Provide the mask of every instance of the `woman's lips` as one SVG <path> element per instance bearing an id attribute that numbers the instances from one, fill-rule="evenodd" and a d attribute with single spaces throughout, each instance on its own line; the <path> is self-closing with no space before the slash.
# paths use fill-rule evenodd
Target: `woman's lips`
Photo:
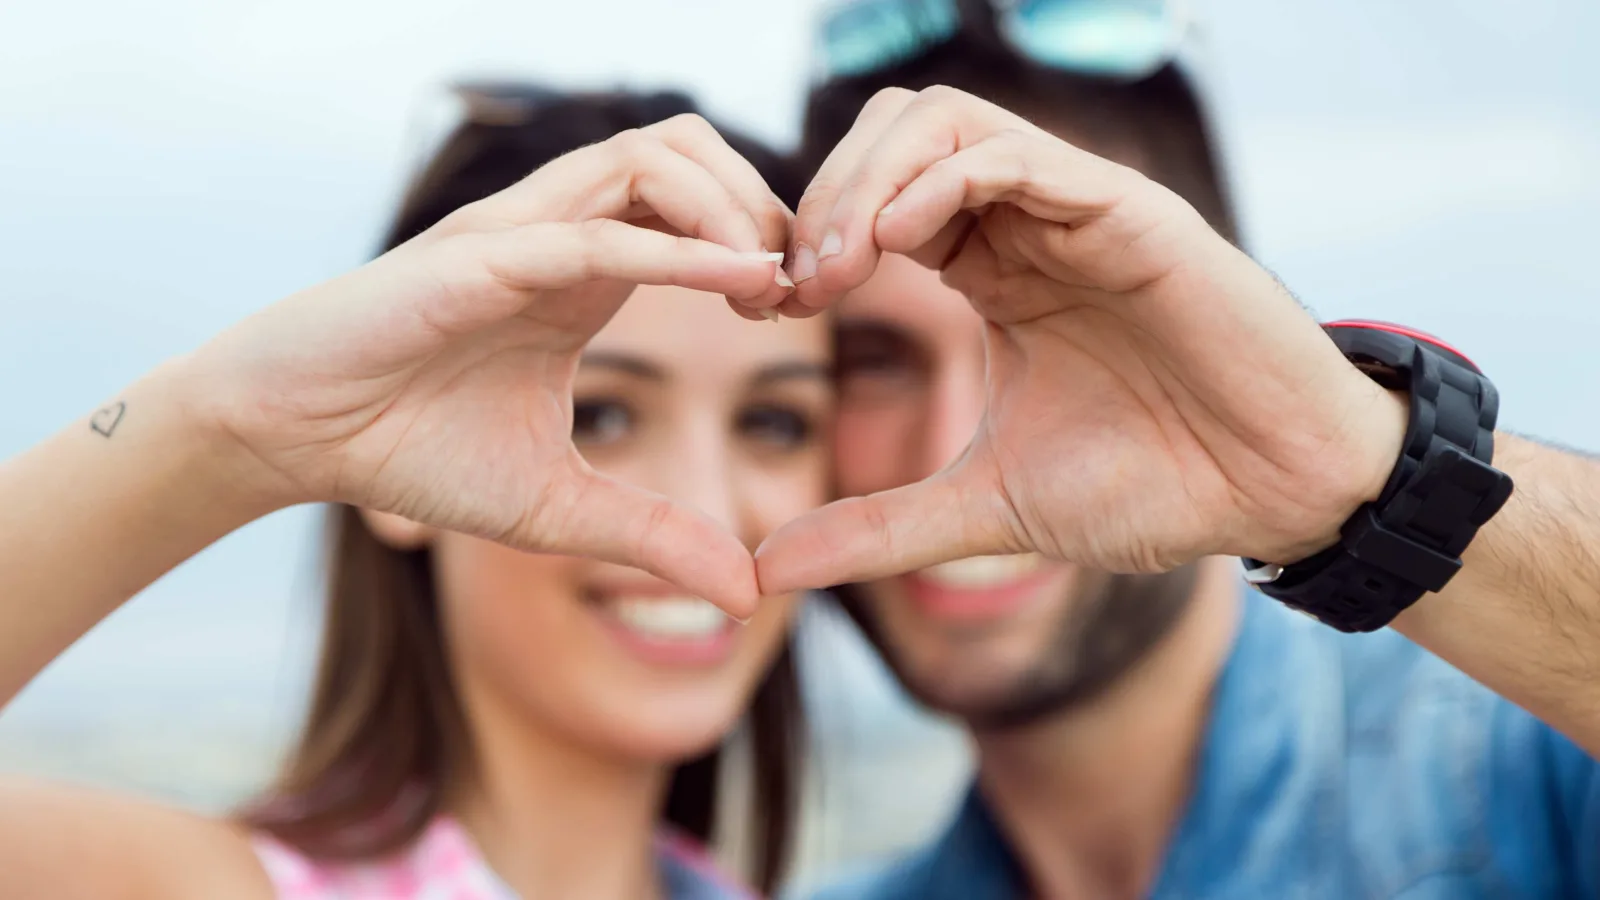
<path id="1" fill-rule="evenodd" d="M 994 619 L 1014 612 L 1028 603 L 1037 593 L 1036 589 L 1058 572 L 1058 567 L 1047 565 L 1047 561 L 1036 553 L 1022 555 L 977 557 L 945 563 L 901 576 L 902 581 L 913 604 L 926 615 L 942 619 L 974 622 Z"/>

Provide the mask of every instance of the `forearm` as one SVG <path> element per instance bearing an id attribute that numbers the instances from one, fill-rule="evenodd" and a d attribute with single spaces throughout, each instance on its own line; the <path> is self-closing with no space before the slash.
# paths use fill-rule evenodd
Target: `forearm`
<path id="1" fill-rule="evenodd" d="M 235 528 L 272 509 L 272 502 L 241 490 L 226 439 L 201 426 L 179 400 L 183 374 L 171 364 L 139 382 L 96 416 L 86 416 L 31 450 L 0 465 L 0 705 L 10 700 L 36 673 L 125 600 L 193 554 Z"/>
<path id="2" fill-rule="evenodd" d="M 1504 508 L 1482 529 L 1464 556 L 1464 567 L 1441 594 L 1425 597 L 1394 622 L 1397 629 L 1476 679 L 1524 707 L 1600 757 L 1600 462 L 1513 436 L 1497 434 L 1495 465 L 1512 476 L 1516 489 Z"/>

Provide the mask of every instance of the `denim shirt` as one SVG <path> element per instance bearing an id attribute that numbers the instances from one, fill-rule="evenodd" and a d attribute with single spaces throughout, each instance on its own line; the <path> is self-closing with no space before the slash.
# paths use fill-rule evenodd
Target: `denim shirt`
<path id="1" fill-rule="evenodd" d="M 1411 899 L 1600 897 L 1600 783 L 1593 760 L 1563 737 L 1394 632 L 1342 635 L 1250 591 L 1234 646 L 1216 689 L 1193 790 L 1150 896 L 1154 898 L 1402 898 Z M 819 892 L 816 900 L 1006 900 L 1028 896 L 1025 877 L 979 793 L 973 790 L 942 837 L 899 863 Z"/>

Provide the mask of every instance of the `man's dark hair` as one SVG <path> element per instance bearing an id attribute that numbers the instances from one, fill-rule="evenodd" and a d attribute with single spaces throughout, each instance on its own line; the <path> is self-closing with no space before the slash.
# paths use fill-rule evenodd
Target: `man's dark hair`
<path id="1" fill-rule="evenodd" d="M 849 130 L 866 101 L 883 89 L 894 87 L 918 90 L 942 84 L 972 94 L 1027 118 L 1047 130 L 1090 143 L 1102 155 L 1114 148 L 1134 148 L 1146 163 L 1145 174 L 1173 190 L 1195 207 L 1222 236 L 1238 242 L 1238 227 L 1219 162 L 1220 156 L 1189 78 L 1172 64 L 1135 83 L 1089 77 L 1035 64 L 987 40 L 962 32 L 927 52 L 881 71 L 832 80 L 814 89 L 807 100 L 799 158 L 806 171 L 813 173 Z"/>

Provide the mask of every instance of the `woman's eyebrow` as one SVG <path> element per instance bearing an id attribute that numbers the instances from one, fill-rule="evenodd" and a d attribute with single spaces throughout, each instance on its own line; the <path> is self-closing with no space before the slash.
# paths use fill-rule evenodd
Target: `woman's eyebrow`
<path id="1" fill-rule="evenodd" d="M 580 365 L 584 367 L 597 367 L 611 369 L 640 378 L 655 381 L 667 381 L 666 372 L 658 365 L 642 357 L 614 351 L 591 351 L 583 354 L 580 359 Z"/>
<path id="2" fill-rule="evenodd" d="M 831 366 L 825 362 L 813 360 L 792 360 L 764 367 L 758 371 L 754 378 L 755 385 L 766 385 L 776 382 L 800 379 L 809 379 L 828 380 L 831 375 Z"/>

